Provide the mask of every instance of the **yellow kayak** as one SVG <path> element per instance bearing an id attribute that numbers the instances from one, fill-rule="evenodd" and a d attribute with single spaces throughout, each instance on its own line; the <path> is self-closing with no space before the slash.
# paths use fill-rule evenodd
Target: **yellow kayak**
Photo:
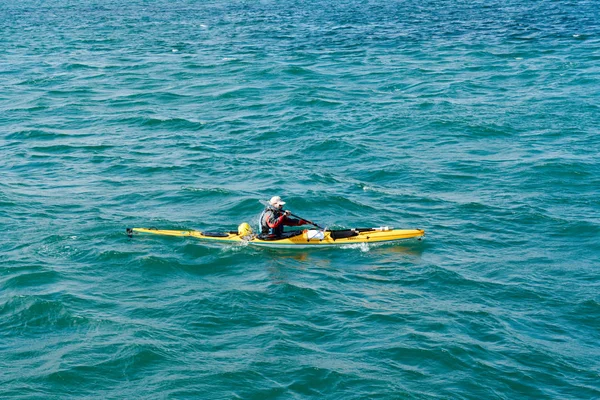
<path id="1" fill-rule="evenodd" d="M 280 248 L 305 248 L 339 246 L 366 243 L 382 243 L 410 239 L 420 239 L 425 235 L 425 231 L 421 229 L 396 229 L 385 227 L 370 228 L 335 230 L 305 230 L 285 233 L 284 237 L 276 239 L 250 233 L 243 234 L 236 231 L 219 233 L 211 232 L 204 232 L 193 230 L 162 230 L 154 228 L 128 228 L 126 233 L 130 236 L 137 233 L 182 237 L 189 237 L 219 243 L 246 244 L 257 246 Z"/>

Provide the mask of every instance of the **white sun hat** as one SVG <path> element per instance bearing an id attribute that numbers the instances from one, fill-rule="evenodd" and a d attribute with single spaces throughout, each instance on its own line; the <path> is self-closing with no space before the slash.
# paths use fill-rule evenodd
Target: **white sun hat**
<path id="1" fill-rule="evenodd" d="M 282 206 L 286 204 L 286 202 L 282 201 L 281 197 L 279 196 L 274 196 L 270 199 L 269 203 L 273 206 L 277 206 L 276 207 Z"/>

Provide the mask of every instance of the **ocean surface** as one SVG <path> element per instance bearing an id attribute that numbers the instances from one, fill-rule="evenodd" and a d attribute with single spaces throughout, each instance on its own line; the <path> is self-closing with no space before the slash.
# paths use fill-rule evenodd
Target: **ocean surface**
<path id="1" fill-rule="evenodd" d="M 0 0 L 0 399 L 599 399 L 600 393 L 600 11 L 598 1 L 328 0 L 316 1 Z M 280 194 L 291 211 L 328 227 L 386 226 L 426 229 L 426 240 L 322 250 L 273 250 L 231 245 L 206 245 L 194 239 L 125 235 L 125 227 L 157 227 L 166 229 L 233 230 L 244 220 L 256 227 L 263 201 Z"/>

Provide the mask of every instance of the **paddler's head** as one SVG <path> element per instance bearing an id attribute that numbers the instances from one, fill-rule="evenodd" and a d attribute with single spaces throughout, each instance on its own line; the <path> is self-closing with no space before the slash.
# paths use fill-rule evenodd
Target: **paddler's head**
<path id="1" fill-rule="evenodd" d="M 269 203 L 271 206 L 277 209 L 281 209 L 286 203 L 283 201 L 282 200 L 280 196 L 274 196 L 270 199 Z"/>

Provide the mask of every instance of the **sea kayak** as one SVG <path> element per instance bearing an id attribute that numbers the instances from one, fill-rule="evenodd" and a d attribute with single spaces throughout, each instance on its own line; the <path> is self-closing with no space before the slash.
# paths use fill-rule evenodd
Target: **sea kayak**
<path id="1" fill-rule="evenodd" d="M 409 239 L 416 239 L 421 240 L 426 232 L 421 229 L 395 229 L 387 227 L 378 228 L 364 228 L 337 230 L 306 230 L 290 232 L 286 232 L 282 238 L 273 238 L 252 234 L 243 234 L 237 231 L 223 232 L 204 232 L 193 230 L 163 230 L 155 228 L 128 228 L 127 233 L 130 237 L 134 234 L 147 234 L 182 237 L 190 237 L 207 241 L 220 243 L 247 244 L 255 246 L 278 248 L 309 248 L 339 246 L 367 243 L 379 243 L 394 242 Z"/>

